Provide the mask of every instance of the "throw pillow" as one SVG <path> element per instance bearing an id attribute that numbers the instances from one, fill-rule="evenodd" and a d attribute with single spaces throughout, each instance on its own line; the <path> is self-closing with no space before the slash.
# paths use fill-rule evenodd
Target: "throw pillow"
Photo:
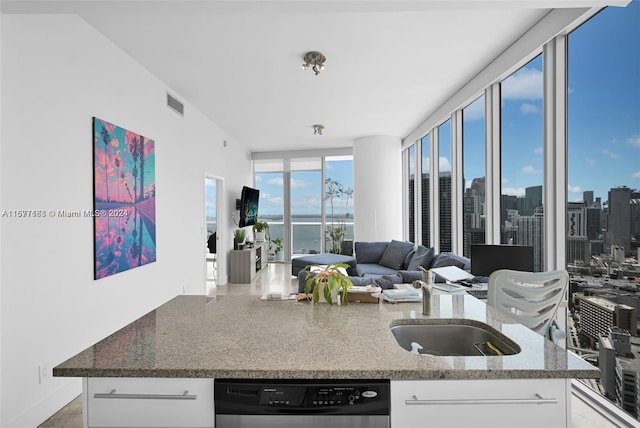
<path id="1" fill-rule="evenodd" d="M 378 264 L 392 269 L 401 270 L 404 260 L 408 253 L 414 249 L 414 244 L 410 242 L 392 240 L 385 250 Z"/>
<path id="2" fill-rule="evenodd" d="M 413 257 L 408 266 L 406 270 L 411 271 L 419 270 L 419 267 L 422 267 L 426 269 L 430 268 L 434 260 L 434 251 L 433 247 L 428 248 L 420 246 Z"/>
<path id="3" fill-rule="evenodd" d="M 364 242 L 357 241 L 355 244 L 355 253 L 356 259 L 358 264 L 378 264 L 380 259 L 381 258 L 389 243 L 387 242 Z"/>
<path id="4" fill-rule="evenodd" d="M 402 269 L 406 270 L 411 260 L 416 253 L 416 249 L 415 248 L 407 254 L 403 262 Z"/>

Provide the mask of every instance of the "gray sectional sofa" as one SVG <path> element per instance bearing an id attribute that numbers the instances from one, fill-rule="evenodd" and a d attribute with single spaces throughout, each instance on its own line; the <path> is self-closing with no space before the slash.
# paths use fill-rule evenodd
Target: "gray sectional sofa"
<path id="1" fill-rule="evenodd" d="M 353 268 L 349 269 L 350 278 L 354 285 L 362 286 L 372 284 L 380 285 L 383 289 L 393 288 L 393 284 L 404 283 L 409 283 L 422 278 L 422 271 L 420 267 L 427 269 L 446 266 L 456 266 L 470 272 L 470 262 L 468 258 L 447 252 L 435 254 L 432 247 L 417 246 L 411 242 L 393 240 L 389 242 L 355 242 L 355 273 Z M 299 292 L 303 292 L 308 271 L 300 271 L 298 275 L 299 283 Z"/>

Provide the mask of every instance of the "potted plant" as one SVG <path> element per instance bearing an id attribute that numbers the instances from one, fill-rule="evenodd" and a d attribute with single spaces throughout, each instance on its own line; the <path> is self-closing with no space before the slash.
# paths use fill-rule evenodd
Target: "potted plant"
<path id="1" fill-rule="evenodd" d="M 243 229 L 236 229 L 234 233 L 234 250 L 242 249 L 242 245 L 244 242 L 246 234 L 246 231 Z"/>
<path id="2" fill-rule="evenodd" d="M 310 271 L 307 273 L 304 293 L 308 295 L 313 284 L 312 301 L 315 303 L 325 301 L 331 305 L 339 293 L 341 293 L 341 301 L 346 305 L 348 301 L 348 288 L 353 284 L 347 274 L 348 265 L 344 263 L 338 263 L 325 266 L 308 266 L 304 268 Z"/>
<path id="3" fill-rule="evenodd" d="M 282 261 L 284 260 L 283 249 L 283 239 L 282 237 L 278 237 L 271 240 L 272 246 L 271 244 L 270 248 L 274 249 L 275 261 Z"/>
<path id="4" fill-rule="evenodd" d="M 255 234 L 255 241 L 265 241 L 266 232 L 269 228 L 269 224 L 265 221 L 257 221 L 253 226 L 253 230 Z"/>

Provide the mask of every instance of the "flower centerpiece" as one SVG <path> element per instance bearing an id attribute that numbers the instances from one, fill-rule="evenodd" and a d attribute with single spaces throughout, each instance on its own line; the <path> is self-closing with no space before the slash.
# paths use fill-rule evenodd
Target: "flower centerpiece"
<path id="1" fill-rule="evenodd" d="M 304 292 L 308 295 L 311 291 L 312 284 L 313 285 L 312 298 L 313 303 L 317 303 L 323 301 L 332 304 L 338 293 L 341 293 L 341 301 L 346 305 L 348 301 L 348 288 L 353 284 L 347 274 L 348 265 L 344 263 L 338 263 L 325 266 L 306 266 L 307 274 Z"/>

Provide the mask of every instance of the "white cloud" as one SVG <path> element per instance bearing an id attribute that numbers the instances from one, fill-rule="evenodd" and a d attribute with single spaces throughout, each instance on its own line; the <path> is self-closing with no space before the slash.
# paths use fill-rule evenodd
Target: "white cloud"
<path id="1" fill-rule="evenodd" d="M 532 68 L 523 68 L 502 82 L 501 87 L 502 99 L 509 100 L 538 100 L 542 99 L 543 93 L 543 71 Z"/>
<path id="2" fill-rule="evenodd" d="M 283 205 L 283 199 L 280 197 L 274 197 L 264 198 L 264 200 L 261 196 L 260 201 L 260 205 L 263 206 L 278 207 L 282 207 Z"/>
<path id="3" fill-rule="evenodd" d="M 607 156 L 612 159 L 619 159 L 620 157 L 619 155 L 615 153 L 608 150 L 609 149 L 605 149 L 601 152 L 606 156 Z"/>
<path id="4" fill-rule="evenodd" d="M 306 187 L 310 185 L 310 183 L 306 181 L 302 180 L 291 179 L 291 188 L 293 189 L 297 189 Z"/>
<path id="5" fill-rule="evenodd" d="M 543 172 L 541 171 L 536 169 L 532 166 L 531 165 L 527 165 L 522 168 L 521 171 L 522 172 L 526 174 L 540 174 Z"/>
<path id="6" fill-rule="evenodd" d="M 442 172 L 451 171 L 451 165 L 447 157 L 440 157 L 439 160 L 439 171 Z"/>
<path id="7" fill-rule="evenodd" d="M 520 110 L 522 114 L 535 114 L 539 113 L 539 109 L 536 105 L 528 103 L 524 103 L 520 105 Z"/>
<path id="8" fill-rule="evenodd" d="M 636 134 L 627 139 L 627 141 L 631 146 L 636 148 L 640 148 L 640 135 L 638 134 Z"/>
<path id="9" fill-rule="evenodd" d="M 277 178 L 270 179 L 268 182 L 269 185 L 280 186 L 280 187 L 283 186 L 283 180 L 281 177 L 277 177 Z"/>
<path id="10" fill-rule="evenodd" d="M 632 174 L 632 178 L 640 178 L 640 171 L 638 171 Z"/>
<path id="11" fill-rule="evenodd" d="M 291 179 L 291 187 L 292 189 L 296 189 L 306 187 L 310 184 L 309 183 L 303 180 L 299 180 Z M 270 179 L 268 182 L 269 186 L 270 185 L 282 187 L 283 185 L 283 178 L 281 177 L 275 177 L 277 178 Z"/>
<path id="12" fill-rule="evenodd" d="M 543 153 L 543 147 L 541 146 L 534 148 L 534 154 L 542 155 Z"/>
<path id="13" fill-rule="evenodd" d="M 573 186 L 570 184 L 568 184 L 568 192 L 571 193 L 581 193 L 583 192 L 580 186 Z"/>
<path id="14" fill-rule="evenodd" d="M 255 174 L 255 181 L 258 182 L 262 181 L 263 179 L 263 177 L 261 175 L 257 174 Z"/>
<path id="15" fill-rule="evenodd" d="M 526 193 L 525 188 L 520 187 L 518 188 L 507 188 L 503 187 L 501 193 L 507 195 L 522 197 L 524 197 Z"/>
<path id="16" fill-rule="evenodd" d="M 597 164 L 597 161 L 593 159 L 587 159 L 586 161 L 588 165 L 593 167 L 594 166 Z"/>
<path id="17" fill-rule="evenodd" d="M 483 119 L 485 116 L 485 107 L 483 102 L 484 98 L 480 98 L 482 99 L 477 100 L 468 106 L 463 110 L 463 116 L 464 120 L 468 120 L 470 121 Z"/>

